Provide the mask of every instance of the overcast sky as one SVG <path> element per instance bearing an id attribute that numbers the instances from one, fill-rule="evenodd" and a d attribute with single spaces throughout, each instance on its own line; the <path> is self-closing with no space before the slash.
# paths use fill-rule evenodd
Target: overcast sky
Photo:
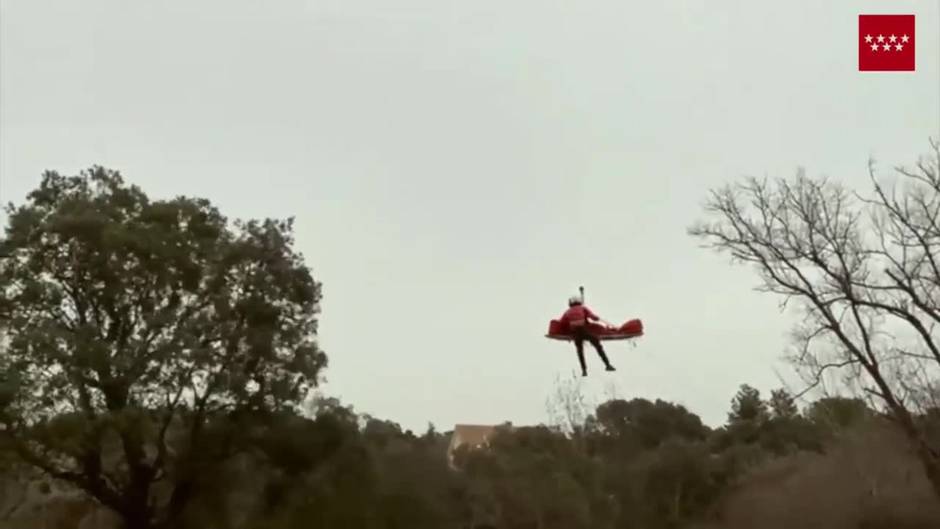
<path id="1" fill-rule="evenodd" d="M 165 1 L 161 2 L 0 0 L 0 200 L 20 202 L 47 168 L 71 175 L 96 163 L 117 169 L 153 196 L 194 195 L 210 198 L 230 217 L 296 217 L 297 243 L 324 289 L 321 342 L 331 360 L 325 391 L 364 411 L 422 430 L 429 420 L 446 430 L 456 422 L 529 424 L 546 420 L 545 401 L 557 376 L 570 376 L 578 365 L 571 345 L 544 339 L 548 321 L 564 311 L 567 297 L 585 284 L 588 304 L 609 321 L 643 318 L 648 334 L 635 347 L 613 342 L 608 351 L 619 371 L 609 375 L 589 349 L 589 390 L 600 398 L 613 387 L 620 397 L 662 398 L 684 404 L 712 425 L 723 421 L 736 386 L 748 382 L 766 392 L 775 387 L 791 321 L 777 309 L 778 299 L 754 292 L 756 275 L 698 247 L 685 229 L 698 218 L 708 189 L 744 175 L 790 176 L 798 166 L 862 187 L 869 155 L 888 165 L 914 161 L 940 133 L 940 11 L 937 0 L 756 2 L 752 0 L 589 1 L 401 0 Z M 857 17 L 861 13 L 916 13 L 916 73 L 858 73 Z"/>

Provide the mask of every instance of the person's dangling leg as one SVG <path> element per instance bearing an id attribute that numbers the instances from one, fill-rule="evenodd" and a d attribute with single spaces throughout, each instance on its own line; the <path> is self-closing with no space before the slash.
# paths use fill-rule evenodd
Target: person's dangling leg
<path id="1" fill-rule="evenodd" d="M 587 376 L 586 361 L 584 355 L 584 340 L 580 333 L 576 333 L 574 337 L 574 342 L 578 358 L 582 373 L 582 376 Z"/>
<path id="2" fill-rule="evenodd" d="M 604 363 L 607 371 L 615 371 L 615 368 L 611 364 L 599 339 L 592 335 L 589 339 L 592 346 L 593 346 L 597 353 Z"/>

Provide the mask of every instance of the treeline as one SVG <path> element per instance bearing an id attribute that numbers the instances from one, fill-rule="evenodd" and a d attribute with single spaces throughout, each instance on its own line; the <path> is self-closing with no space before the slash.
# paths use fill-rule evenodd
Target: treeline
<path id="1" fill-rule="evenodd" d="M 573 433 L 549 426 L 499 427 L 487 450 L 458 449 L 453 470 L 446 459 L 451 432 L 438 432 L 432 427 L 422 434 L 404 430 L 393 422 L 359 415 L 333 401 L 322 402 L 311 419 L 291 418 L 269 423 L 256 445 L 238 463 L 207 471 L 185 519 L 193 527 L 272 529 L 332 527 L 357 528 L 630 529 L 675 529 L 714 518 L 719 500 L 731 493 L 749 472 L 782 457 L 801 452 L 823 453 L 838 435 L 876 420 L 878 415 L 857 399 L 829 398 L 820 400 L 800 411 L 786 392 L 777 390 L 765 401 L 755 388 L 744 385 L 733 399 L 726 425 L 712 430 L 698 416 L 681 406 L 660 400 L 612 400 L 599 405 Z"/>
<path id="2" fill-rule="evenodd" d="M 439 431 L 431 424 L 425 432 L 404 431 L 398 424 L 359 413 L 333 399 L 318 399 L 305 415 L 260 413 L 214 419 L 207 427 L 207 436 L 229 455 L 192 462 L 179 456 L 173 466 L 194 465 L 187 469 L 172 468 L 165 482 L 153 489 L 154 505 L 168 505 L 178 476 L 198 475 L 191 485 L 191 499 L 174 527 L 209 529 L 309 529 L 339 527 L 351 529 L 663 529 L 700 527 L 738 529 L 742 523 L 722 521 L 722 506 L 737 494 L 784 498 L 785 481 L 774 468 L 810 454 L 818 466 L 829 457 L 837 477 L 824 484 L 818 476 L 808 478 L 825 510 L 835 510 L 840 488 L 857 479 L 866 462 L 846 464 L 830 453 L 850 434 L 879 428 L 894 430 L 892 423 L 857 399 L 823 398 L 800 410 L 784 390 L 776 390 L 766 399 L 754 388 L 743 384 L 732 400 L 726 424 L 712 429 L 685 407 L 658 399 L 608 400 L 595 408 L 577 425 L 498 426 L 486 449 L 459 448 L 449 462 L 450 431 Z M 831 528 L 932 527 L 911 522 L 900 526 L 905 518 L 869 509 L 859 518 L 888 517 L 884 524 L 830 523 Z M 0 456 L 8 482 L 16 472 L 22 482 L 40 477 L 7 449 Z M 905 450 L 903 436 L 889 444 L 867 449 L 873 457 L 895 461 Z M 936 503 L 914 457 L 908 467 L 926 501 Z M 748 516 L 771 521 L 775 515 L 756 503 Z M 77 527 L 84 515 L 64 515 L 63 528 Z M 925 416 L 926 429 L 940 433 L 940 420 Z M 3 523 L 23 524 L 25 507 Z M 186 433 L 185 425 L 173 426 L 169 438 Z M 885 499 L 891 506 L 912 487 Z M 862 511 L 868 498 L 863 495 L 851 509 Z M 107 449 L 120 459 L 120 443 Z M 45 507 L 33 516 L 51 516 Z M 940 447 L 940 434 L 931 440 Z"/>

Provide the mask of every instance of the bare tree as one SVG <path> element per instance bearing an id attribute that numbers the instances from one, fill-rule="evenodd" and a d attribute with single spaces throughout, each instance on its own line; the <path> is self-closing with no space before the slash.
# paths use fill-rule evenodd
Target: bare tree
<path id="1" fill-rule="evenodd" d="M 936 331 L 940 318 L 940 144 L 931 141 L 932 153 L 921 158 L 913 168 L 896 167 L 895 182 L 885 183 L 876 178 L 874 162 L 868 163 L 872 190 L 864 197 L 826 178 L 809 179 L 801 169 L 794 179 L 769 180 L 752 178 L 712 191 L 705 207 L 709 220 L 697 223 L 688 231 L 708 247 L 731 256 L 734 262 L 752 264 L 762 278 L 758 290 L 782 295 L 784 306 L 796 301 L 803 316 L 794 333 L 796 346 L 791 359 L 810 389 L 820 384 L 828 373 L 842 374 L 842 387 L 864 395 L 900 427 L 917 453 L 936 493 L 940 497 L 940 450 L 930 444 L 921 421 L 923 412 L 938 407 L 937 391 L 940 372 L 940 345 Z"/>
<path id="2" fill-rule="evenodd" d="M 574 374 L 570 377 L 565 379 L 556 377 L 553 393 L 546 400 L 546 406 L 551 426 L 568 435 L 575 435 L 583 431 L 588 417 L 593 411 L 595 403 L 589 401 L 584 392 L 581 379 Z"/>

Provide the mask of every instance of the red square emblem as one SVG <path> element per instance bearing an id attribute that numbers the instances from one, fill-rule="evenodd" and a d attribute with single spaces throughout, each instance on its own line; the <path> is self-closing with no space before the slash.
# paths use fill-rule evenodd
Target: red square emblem
<path id="1" fill-rule="evenodd" d="M 915 71 L 915 15 L 859 15 L 859 71 Z"/>

